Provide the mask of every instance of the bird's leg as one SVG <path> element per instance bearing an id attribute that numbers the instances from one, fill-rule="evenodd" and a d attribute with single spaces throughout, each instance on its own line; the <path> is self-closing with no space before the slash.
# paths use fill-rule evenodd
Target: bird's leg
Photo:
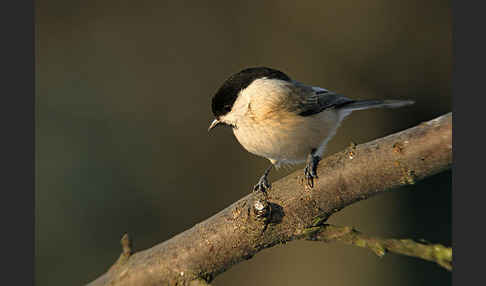
<path id="1" fill-rule="evenodd" d="M 267 178 L 269 173 L 273 166 L 273 164 L 271 164 L 265 171 L 263 175 L 260 178 L 258 182 L 254 187 L 254 191 L 261 191 L 266 194 L 266 190 L 270 188 L 271 188 L 271 186 Z"/>
<path id="2" fill-rule="evenodd" d="M 307 185 L 311 188 L 313 188 L 314 184 L 314 178 L 318 178 L 316 171 L 317 170 L 317 166 L 319 162 L 321 159 L 319 156 L 315 155 L 316 149 L 312 149 L 312 150 L 309 154 L 307 160 L 307 165 L 306 165 L 304 173 L 307 181 Z"/>

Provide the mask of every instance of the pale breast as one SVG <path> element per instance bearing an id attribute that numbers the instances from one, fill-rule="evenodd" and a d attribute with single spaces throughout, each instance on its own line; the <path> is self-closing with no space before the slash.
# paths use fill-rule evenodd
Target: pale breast
<path id="1" fill-rule="evenodd" d="M 290 113 L 283 113 L 264 119 L 256 120 L 250 117 L 242 121 L 240 121 L 237 128 L 233 129 L 236 138 L 245 149 L 254 154 L 279 162 L 289 164 L 294 164 L 304 162 L 312 149 L 318 149 L 328 136 L 334 132 L 333 128 L 337 125 L 338 118 L 335 111 L 329 110 L 312 116 L 304 117 Z"/>

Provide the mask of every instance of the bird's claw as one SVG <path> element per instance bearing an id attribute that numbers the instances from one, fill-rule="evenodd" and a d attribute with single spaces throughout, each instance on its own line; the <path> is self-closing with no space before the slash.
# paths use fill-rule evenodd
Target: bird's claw
<path id="1" fill-rule="evenodd" d="M 260 191 L 264 193 L 266 193 L 267 190 L 271 188 L 271 184 L 269 183 L 267 178 L 266 176 L 262 176 L 259 180 L 257 184 L 254 186 L 253 191 Z"/>
<path id="2" fill-rule="evenodd" d="M 317 166 L 319 162 L 320 158 L 317 156 L 311 156 L 309 159 L 304 171 L 305 176 L 307 183 L 307 185 L 311 188 L 315 187 L 314 186 L 314 178 L 318 178 L 316 170 L 317 170 Z"/>
<path id="3" fill-rule="evenodd" d="M 313 188 L 314 184 L 314 178 L 318 178 L 317 174 L 311 170 L 310 170 L 309 166 L 306 166 L 305 171 L 305 175 L 307 183 L 307 185 L 311 188 Z"/>

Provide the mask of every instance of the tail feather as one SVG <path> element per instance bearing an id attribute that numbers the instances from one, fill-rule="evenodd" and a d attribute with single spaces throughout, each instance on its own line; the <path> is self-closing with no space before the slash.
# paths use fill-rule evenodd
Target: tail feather
<path id="1" fill-rule="evenodd" d="M 372 108 L 397 108 L 405 106 L 414 104 L 415 102 L 411 100 L 362 100 L 360 101 L 356 101 L 344 104 L 345 105 L 340 106 L 340 110 L 346 111 L 350 111 L 361 110 Z"/>

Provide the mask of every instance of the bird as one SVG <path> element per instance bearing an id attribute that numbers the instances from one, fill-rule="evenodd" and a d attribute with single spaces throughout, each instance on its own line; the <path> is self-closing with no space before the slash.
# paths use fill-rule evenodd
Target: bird
<path id="1" fill-rule="evenodd" d="M 304 173 L 307 184 L 312 189 L 314 185 L 314 180 L 317 176 L 317 166 L 322 157 L 328 142 L 332 139 L 344 118 L 354 111 L 375 108 L 396 108 L 414 104 L 413 100 L 376 99 L 372 100 L 355 100 L 321 87 L 310 85 L 291 79 L 285 72 L 270 67 L 260 66 L 246 68 L 228 77 L 216 91 L 211 100 L 211 107 L 214 118 L 210 124 L 208 132 L 212 130 L 217 126 L 229 126 L 240 144 L 249 152 L 258 156 L 268 159 L 271 163 L 252 190 L 266 193 L 271 186 L 268 180 L 268 176 L 272 167 L 278 168 L 283 165 L 290 166 L 306 162 Z"/>

